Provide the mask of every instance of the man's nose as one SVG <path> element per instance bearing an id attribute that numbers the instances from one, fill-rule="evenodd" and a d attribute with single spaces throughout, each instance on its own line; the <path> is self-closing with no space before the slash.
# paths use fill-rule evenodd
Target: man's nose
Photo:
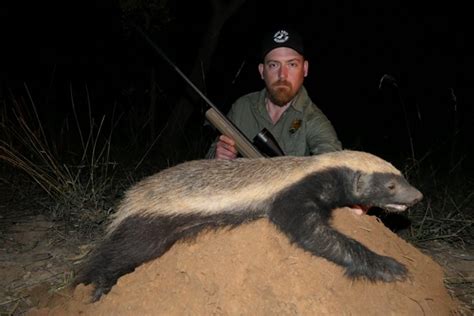
<path id="1" fill-rule="evenodd" d="M 283 79 L 287 78 L 288 72 L 288 68 L 285 66 L 281 66 L 279 70 L 279 74 L 278 74 L 280 79 Z"/>

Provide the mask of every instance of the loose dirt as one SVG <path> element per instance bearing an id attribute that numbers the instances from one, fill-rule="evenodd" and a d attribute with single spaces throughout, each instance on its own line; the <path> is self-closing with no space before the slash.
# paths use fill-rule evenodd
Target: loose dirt
<path id="1" fill-rule="evenodd" d="M 468 309 L 462 308 L 460 303 L 451 297 L 443 284 L 443 270 L 437 263 L 387 229 L 377 218 L 370 216 L 357 216 L 345 209 L 335 210 L 334 225 L 337 229 L 359 241 L 377 253 L 393 257 L 407 266 L 410 272 L 410 280 L 403 282 L 374 284 L 366 281 L 351 281 L 344 277 L 342 269 L 324 259 L 315 257 L 289 243 L 287 238 L 266 220 L 260 220 L 232 230 L 223 230 L 201 234 L 195 241 L 177 244 L 161 258 L 142 265 L 133 272 L 120 278 L 109 294 L 96 303 L 88 303 L 91 287 L 79 286 L 73 291 L 56 293 L 44 305 L 29 311 L 29 315 L 241 315 L 437 315 L 468 314 Z"/>

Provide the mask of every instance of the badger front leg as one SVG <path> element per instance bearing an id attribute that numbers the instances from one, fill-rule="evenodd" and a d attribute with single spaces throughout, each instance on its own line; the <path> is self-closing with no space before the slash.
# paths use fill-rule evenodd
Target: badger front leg
<path id="1" fill-rule="evenodd" d="M 296 244 L 316 256 L 320 256 L 345 268 L 345 275 L 352 279 L 366 278 L 371 281 L 383 281 L 388 282 L 400 280 L 404 280 L 407 275 L 407 270 L 404 265 L 389 257 L 379 255 L 373 252 L 358 242 L 340 233 L 329 226 L 329 222 L 330 211 L 323 211 L 313 202 L 311 201 L 303 204 L 298 210 L 293 209 L 289 203 L 286 208 L 281 206 L 276 210 L 273 210 L 270 214 L 270 220 Z"/>

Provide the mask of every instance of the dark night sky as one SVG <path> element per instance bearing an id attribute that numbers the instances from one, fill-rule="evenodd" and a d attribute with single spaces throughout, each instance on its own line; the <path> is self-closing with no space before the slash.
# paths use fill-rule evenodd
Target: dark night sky
<path id="1" fill-rule="evenodd" d="M 310 63 L 310 73 L 305 85 L 313 99 L 330 118 L 344 144 L 381 153 L 395 151 L 406 153 L 408 149 L 407 121 L 420 152 L 432 149 L 451 135 L 456 125 L 461 131 L 459 138 L 462 154 L 471 151 L 474 120 L 472 82 L 473 57 L 471 22 L 467 7 L 453 3 L 435 5 L 431 2 L 407 1 L 366 1 L 358 3 L 351 1 L 248 1 L 224 27 L 208 79 L 207 90 L 211 99 L 225 111 L 237 96 L 262 88 L 262 84 L 256 72 L 258 38 L 265 27 L 274 23 L 291 23 L 299 29 L 305 39 L 307 57 Z M 160 75 L 158 82 L 162 87 L 176 93 L 168 83 L 176 79 L 170 69 L 148 50 L 144 44 L 140 47 L 124 40 L 121 32 L 120 11 L 113 1 L 41 3 L 31 6 L 30 2 L 15 1 L 13 6 L 4 5 L 0 12 L 2 36 L 2 90 L 26 81 L 41 95 L 50 89 L 53 70 L 55 83 L 85 81 L 90 84 L 101 105 L 110 103 L 134 80 L 145 80 L 139 70 L 153 62 L 157 63 Z M 186 72 L 192 63 L 202 33 L 208 20 L 210 7 L 203 1 L 178 1 L 169 1 L 173 18 L 156 40 Z M 399 90 L 389 86 L 379 91 L 379 81 L 385 73 L 398 79 Z M 402 97 L 408 116 L 405 120 L 398 95 Z M 242 63 L 246 63 L 235 83 L 233 79 Z M 452 97 L 453 92 L 457 99 L 456 108 Z"/>

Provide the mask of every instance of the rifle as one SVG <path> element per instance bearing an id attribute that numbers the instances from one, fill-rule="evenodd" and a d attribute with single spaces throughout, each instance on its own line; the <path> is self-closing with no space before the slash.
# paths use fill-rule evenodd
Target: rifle
<path id="1" fill-rule="evenodd" d="M 173 69 L 184 79 L 205 102 L 209 105 L 209 109 L 205 113 L 207 120 L 222 134 L 234 139 L 237 149 L 242 156 L 248 158 L 254 158 L 280 156 L 284 156 L 284 153 L 271 133 L 265 128 L 253 138 L 253 143 L 223 114 L 219 110 L 193 83 L 167 56 L 138 26 L 133 25 L 138 32 Z"/>

